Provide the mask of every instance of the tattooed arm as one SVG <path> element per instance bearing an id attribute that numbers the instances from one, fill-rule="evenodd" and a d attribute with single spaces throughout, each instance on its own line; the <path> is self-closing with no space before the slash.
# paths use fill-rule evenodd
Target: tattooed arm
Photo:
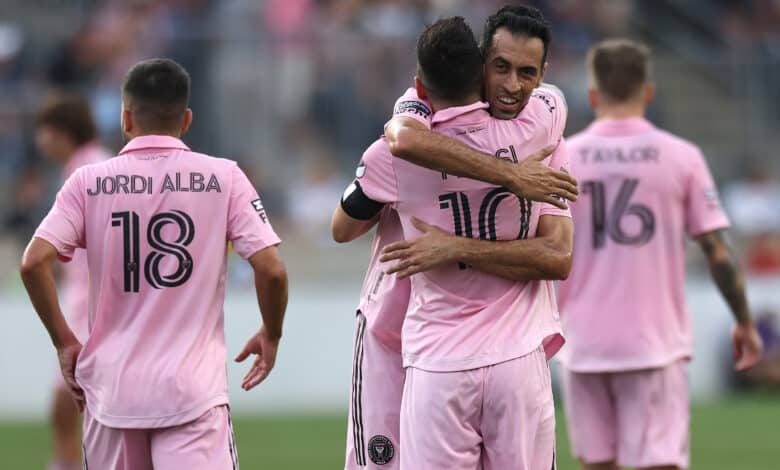
<path id="1" fill-rule="evenodd" d="M 724 231 L 716 230 L 697 237 L 697 241 L 708 260 L 710 273 L 719 290 L 728 304 L 737 323 L 749 326 L 752 322 L 745 292 L 744 279 L 735 259 L 724 237 Z"/>
<path id="2" fill-rule="evenodd" d="M 738 370 L 746 369 L 760 360 L 763 346 L 752 319 L 747 302 L 744 279 L 737 262 L 726 241 L 722 230 L 716 230 L 701 235 L 696 238 L 708 261 L 711 276 L 730 308 L 737 324 L 733 334 L 734 347 Z"/>

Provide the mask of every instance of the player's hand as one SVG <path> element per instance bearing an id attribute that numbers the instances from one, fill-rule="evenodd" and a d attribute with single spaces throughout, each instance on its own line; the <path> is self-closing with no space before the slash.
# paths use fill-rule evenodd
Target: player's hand
<path id="1" fill-rule="evenodd" d="M 245 390 L 250 390 L 264 380 L 269 374 L 274 366 L 280 338 L 273 338 L 263 325 L 260 331 L 251 338 L 235 359 L 236 362 L 242 362 L 252 354 L 258 355 L 249 371 L 243 379 L 241 387 Z"/>
<path id="2" fill-rule="evenodd" d="M 763 348 L 763 344 L 760 336 L 755 326 L 752 323 L 748 325 L 743 325 L 737 324 L 734 329 L 732 335 L 734 351 L 736 363 L 735 368 L 739 371 L 745 370 L 753 366 L 759 362 L 762 356 Z"/>
<path id="3" fill-rule="evenodd" d="M 57 350 L 58 358 L 61 370 L 66 384 L 70 393 L 73 397 L 80 411 L 83 411 L 85 404 L 85 399 L 83 390 L 76 381 L 75 376 L 75 370 L 78 358 L 82 349 L 82 345 L 77 342 L 66 345 Z"/>
<path id="4" fill-rule="evenodd" d="M 510 191 L 524 198 L 539 202 L 545 202 L 562 209 L 567 209 L 565 199 L 576 201 L 578 194 L 577 182 L 570 174 L 549 167 L 541 162 L 554 152 L 556 146 L 548 146 L 530 156 L 516 165 L 510 165 L 511 169 L 510 182 L 507 187 Z"/>
<path id="5" fill-rule="evenodd" d="M 448 263 L 455 261 L 452 257 L 454 253 L 453 244 L 455 237 L 434 226 L 425 223 L 413 217 L 412 224 L 424 234 L 419 237 L 411 240 L 404 240 L 387 245 L 383 250 L 380 261 L 385 262 L 395 260 L 401 260 L 386 271 L 389 274 L 396 274 L 398 278 L 405 278 L 417 273 L 424 272 Z"/>

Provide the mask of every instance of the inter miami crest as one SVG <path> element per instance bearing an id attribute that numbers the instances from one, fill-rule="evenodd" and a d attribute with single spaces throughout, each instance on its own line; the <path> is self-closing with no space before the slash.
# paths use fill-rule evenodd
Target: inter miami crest
<path id="1" fill-rule="evenodd" d="M 382 435 L 375 435 L 368 441 L 368 453 L 372 462 L 377 465 L 384 465 L 390 462 L 394 456 L 394 447 L 390 439 Z"/>

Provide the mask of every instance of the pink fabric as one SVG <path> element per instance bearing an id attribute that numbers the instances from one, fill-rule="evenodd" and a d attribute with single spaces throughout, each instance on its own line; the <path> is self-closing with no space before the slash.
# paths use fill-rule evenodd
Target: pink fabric
<path id="1" fill-rule="evenodd" d="M 400 352 L 387 346 L 385 340 L 375 335 L 367 325 L 367 316 L 357 314 L 353 361 L 353 371 L 350 397 L 345 470 L 396 470 L 400 468 L 400 411 L 404 380 L 404 371 Z M 402 319 L 404 310 L 396 312 Z"/>
<path id="2" fill-rule="evenodd" d="M 642 468 L 662 466 L 676 466 L 680 468 L 689 468 L 689 388 L 687 380 L 687 361 L 681 360 L 661 368 L 636 371 L 611 373 L 580 373 L 563 370 L 563 391 L 564 405 L 573 455 L 589 463 L 616 461 L 620 467 Z"/>
<path id="3" fill-rule="evenodd" d="M 191 421 L 211 408 L 228 403 L 225 367 L 226 356 L 223 327 L 227 245 L 230 240 L 236 252 L 244 258 L 280 242 L 269 222 L 258 195 L 236 163 L 191 152 L 179 139 L 162 136 L 146 136 L 133 139 L 115 159 L 78 169 L 60 190 L 54 205 L 34 235 L 53 244 L 63 259 L 71 258 L 77 248 L 86 248 L 90 273 L 89 300 L 90 334 L 77 364 L 76 379 L 85 391 L 87 407 L 96 420 L 107 426 L 122 428 L 149 428 L 173 426 Z"/>
<path id="4" fill-rule="evenodd" d="M 77 249 L 70 263 L 63 264 L 62 298 L 63 312 L 69 325 L 76 335 L 80 342 L 86 341 L 89 329 L 88 314 L 88 299 L 89 273 L 86 254 L 85 250 Z M 78 148 L 63 169 L 62 179 L 63 183 L 79 168 L 83 166 L 107 160 L 113 156 L 107 149 L 94 142 L 90 142 Z M 60 379 L 58 383 L 64 387 L 64 380 Z"/>
<path id="5" fill-rule="evenodd" d="M 234 470 L 238 468 L 238 459 L 228 406 L 219 406 L 208 410 L 194 421 L 173 427 L 157 429 L 122 429 L 107 427 L 96 420 L 87 409 L 84 414 L 83 433 L 85 468 L 90 469 L 134 470 L 171 469 L 214 470 Z"/>
<path id="6" fill-rule="evenodd" d="M 554 468 L 555 448 L 555 413 L 549 372 L 544 352 L 539 349 L 525 356 L 491 366 L 459 372 L 431 372 L 407 367 L 402 406 L 401 439 L 404 447 L 401 456 L 401 467 L 410 469 L 487 470 L 534 470 Z"/>
<path id="7" fill-rule="evenodd" d="M 386 206 L 381 213 L 372 243 L 371 256 L 361 292 L 361 296 L 358 308 L 367 319 L 368 329 L 388 347 L 400 354 L 401 350 L 401 328 L 408 305 L 411 287 L 410 279 L 397 279 L 395 275 L 389 275 L 385 272 L 393 263 L 381 263 L 379 259 L 385 246 L 389 244 L 403 239 L 403 232 L 399 217 L 395 210 Z"/>
<path id="8" fill-rule="evenodd" d="M 657 128 L 643 118 L 622 120 L 598 120 L 583 132 L 568 140 L 572 171 L 580 182 L 581 196 L 571 207 L 576 227 L 573 266 L 568 279 L 559 287 L 559 302 L 567 343 L 559 357 L 570 370 L 581 372 L 619 371 L 659 367 L 692 355 L 691 325 L 684 294 L 685 276 L 685 234 L 692 237 L 729 226 L 729 222 L 718 200 L 716 189 L 705 160 L 698 148 L 692 144 Z"/>
<path id="9" fill-rule="evenodd" d="M 432 371 L 450 371 L 471 369 L 497 363 L 525 355 L 545 343 L 550 357 L 562 344 L 553 283 L 548 281 L 515 282 L 455 264 L 413 276 L 411 300 L 402 332 L 404 365 Z M 467 236 L 505 240 L 534 237 L 541 214 L 568 216 L 568 211 L 562 211 L 547 205 L 523 201 L 501 188 L 477 181 L 451 176 L 416 166 L 392 156 L 385 140 L 379 139 L 363 154 L 362 175 L 357 179 L 366 195 L 374 200 L 391 204 L 399 213 L 406 239 L 421 235 L 411 224 L 412 215 L 449 232 Z M 520 118 L 507 121 L 493 119 L 486 112 L 486 103 L 441 110 L 433 116 L 433 130 L 500 157 L 517 160 L 552 143 L 557 143 L 560 137 L 549 133 L 556 112 L 545 107 L 547 120 Z M 565 147 L 560 147 L 556 156 L 550 158 L 558 165 L 565 166 Z"/>

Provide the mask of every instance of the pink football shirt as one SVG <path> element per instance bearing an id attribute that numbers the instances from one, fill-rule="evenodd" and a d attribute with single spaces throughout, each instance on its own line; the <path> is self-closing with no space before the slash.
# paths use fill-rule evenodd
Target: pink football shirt
<path id="1" fill-rule="evenodd" d="M 456 263 L 412 277 L 411 297 L 402 332 L 404 365 L 432 371 L 456 371 L 486 366 L 524 355 L 546 343 L 548 355 L 553 355 L 562 342 L 552 282 L 517 282 L 490 275 Z M 385 139 L 379 139 L 363 155 L 361 175 L 357 180 L 367 197 L 379 202 L 388 203 L 398 211 L 406 239 L 421 235 L 411 224 L 412 215 L 459 236 L 497 240 L 535 237 L 539 218 L 543 215 L 568 216 L 568 211 L 519 199 L 503 188 L 422 168 L 391 156 Z M 449 108 L 433 114 L 433 130 L 500 158 L 519 159 L 560 139 L 561 126 L 553 126 L 557 114 L 554 107 L 545 106 L 544 120 L 531 120 L 523 114 L 515 120 L 503 121 L 490 117 L 485 103 Z M 565 169 L 568 165 L 563 144 L 547 162 Z M 549 130 L 556 129 L 557 136 Z"/>
<path id="2" fill-rule="evenodd" d="M 178 139 L 165 136 L 141 136 L 130 141 L 115 159 L 80 168 L 68 179 L 35 235 L 53 244 L 62 258 L 71 258 L 76 248 L 86 248 L 90 273 L 89 300 L 90 333 L 77 364 L 76 379 L 85 391 L 88 410 L 102 425 L 119 428 L 151 428 L 172 426 L 192 421 L 212 407 L 228 403 L 226 376 L 226 351 L 223 331 L 227 244 L 230 240 L 236 252 L 245 258 L 280 241 L 271 227 L 256 191 L 235 162 L 194 153 Z"/>
<path id="3" fill-rule="evenodd" d="M 74 253 L 71 262 L 63 263 L 62 298 L 63 312 L 68 323 L 81 343 L 85 342 L 88 336 L 89 327 L 88 310 L 89 268 L 88 270 L 86 251 L 78 248 Z M 63 169 L 62 178 L 63 183 L 79 168 L 86 165 L 107 160 L 113 156 L 107 149 L 93 141 L 78 147 Z"/>
<path id="4" fill-rule="evenodd" d="M 567 368 L 577 372 L 621 371 L 663 366 L 692 354 L 691 326 L 684 294 L 685 272 L 685 234 L 691 237 L 730 226 L 719 202 L 715 186 L 704 157 L 695 145 L 655 127 L 642 117 L 622 120 L 599 119 L 584 131 L 569 140 L 572 168 L 580 183 L 581 196 L 571 206 L 576 228 L 573 266 L 568 280 L 560 284 L 559 297 L 567 343 L 560 356 Z"/>
<path id="5" fill-rule="evenodd" d="M 367 328 L 393 350 L 401 352 L 401 328 L 408 305 L 411 287 L 410 279 L 397 279 L 395 275 L 385 274 L 392 263 L 381 263 L 379 259 L 385 246 L 404 239 L 403 232 L 397 212 L 389 207 L 385 207 L 381 212 L 372 243 L 370 260 L 361 291 L 358 308 L 366 318 Z M 428 103 L 418 98 L 414 88 L 410 88 L 395 102 L 393 116 L 411 117 L 430 128 L 432 113 Z M 361 164 L 356 171 L 356 177 L 361 178 L 366 168 Z"/>

